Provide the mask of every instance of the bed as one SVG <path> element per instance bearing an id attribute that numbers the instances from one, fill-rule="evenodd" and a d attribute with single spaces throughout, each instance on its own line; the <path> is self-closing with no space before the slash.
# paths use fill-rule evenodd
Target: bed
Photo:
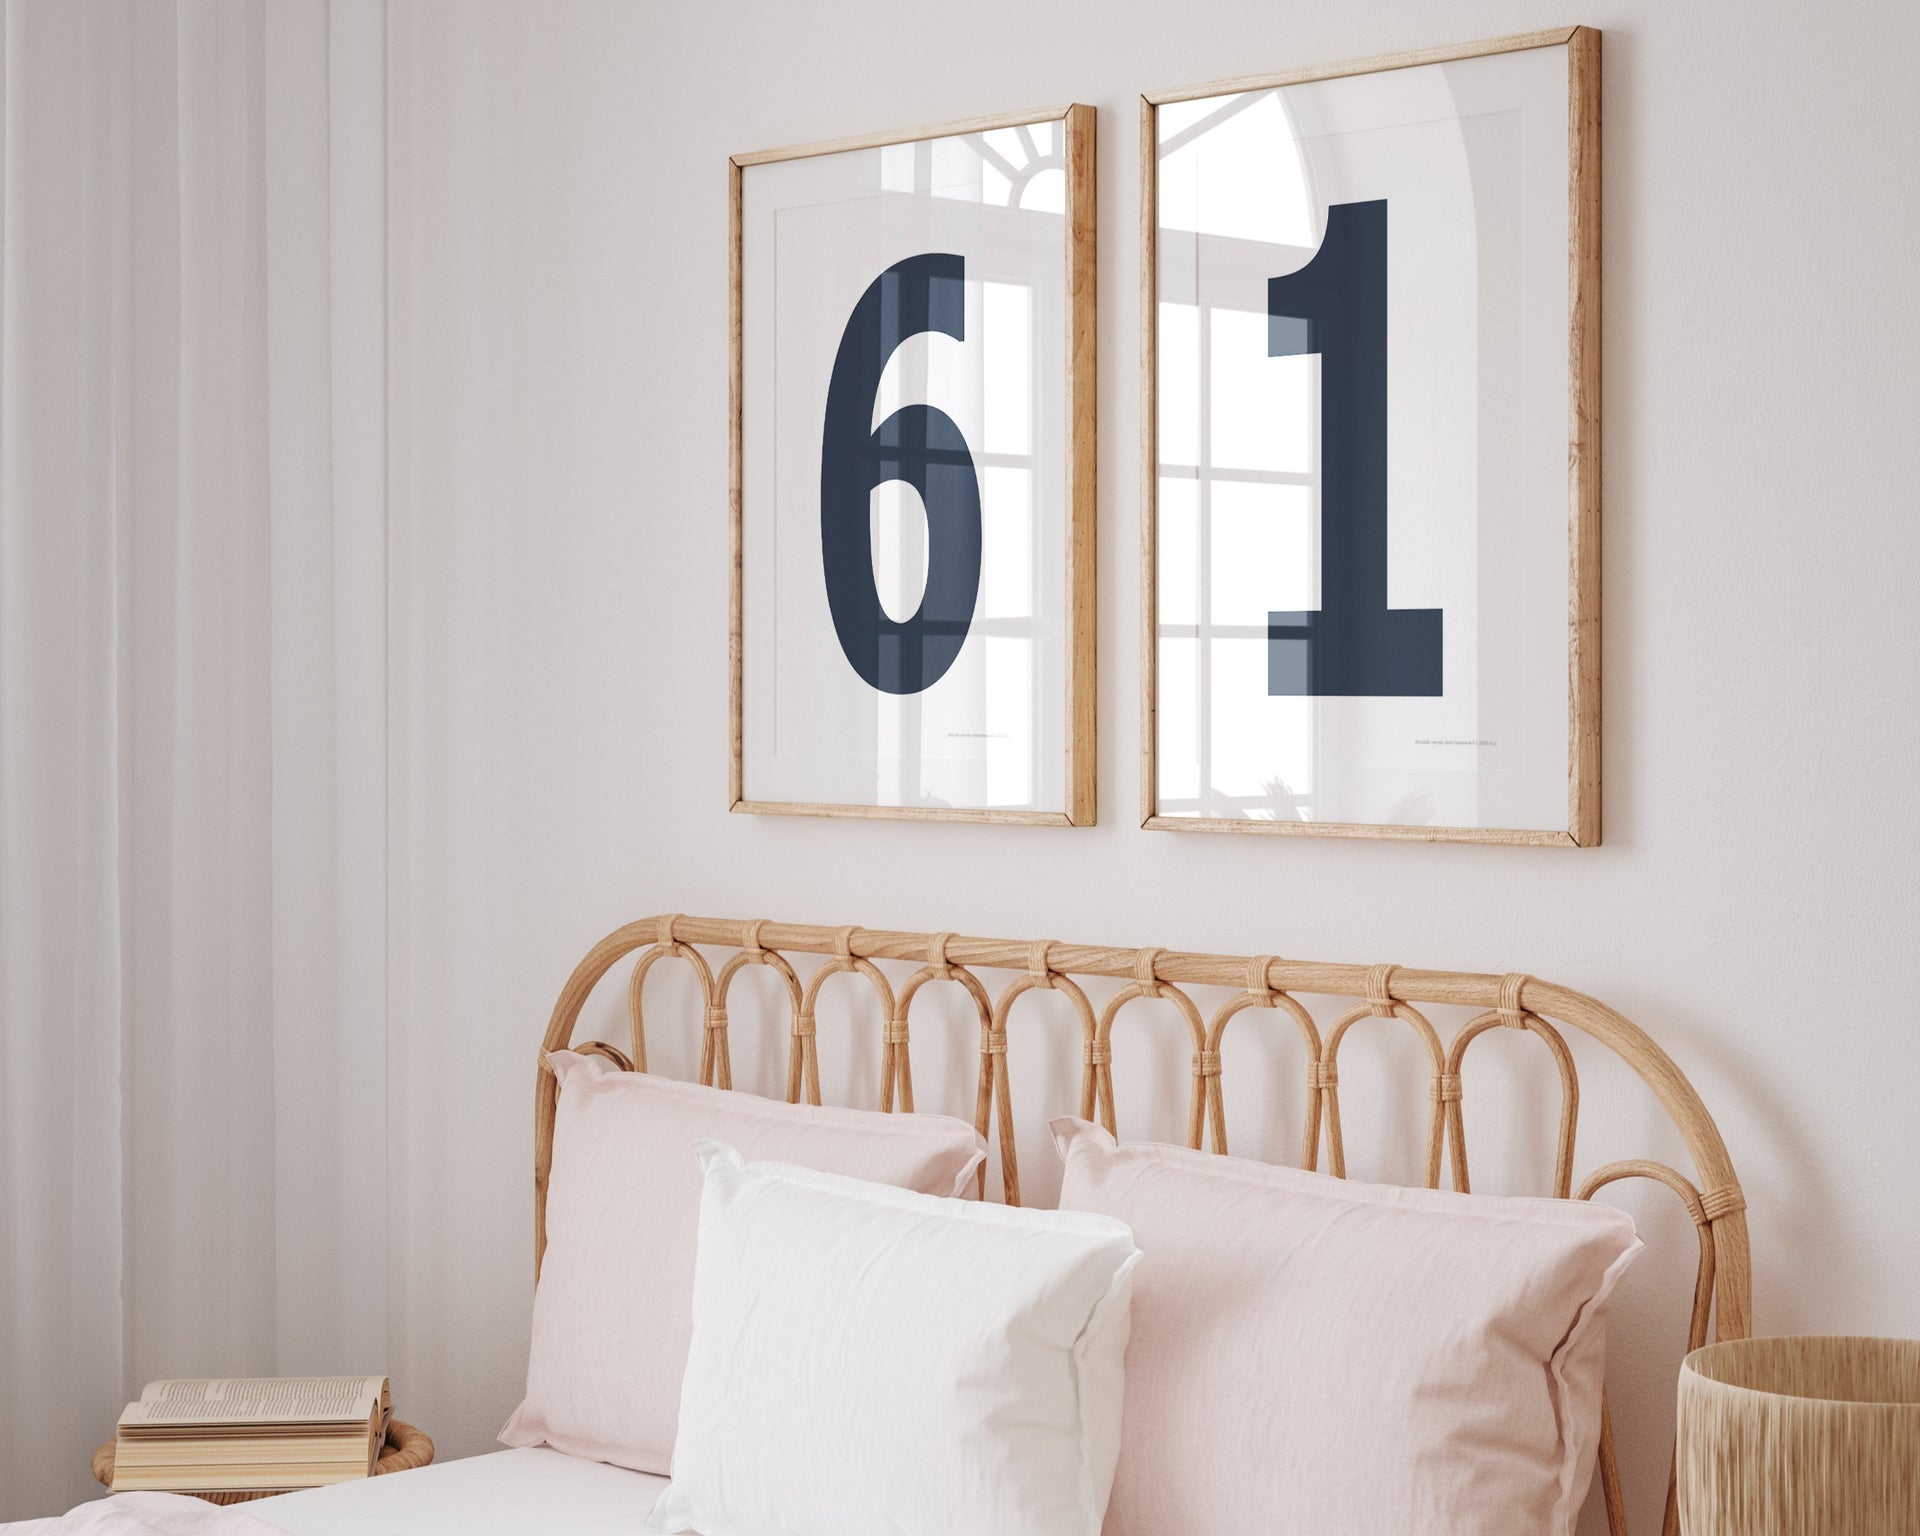
<path id="1" fill-rule="evenodd" d="M 623 1072 L 647 1071 L 646 980 L 664 963 L 687 967 L 700 1011 L 699 1082 L 714 1089 L 733 1088 L 730 1000 L 735 979 L 750 966 L 770 970 L 783 1001 L 786 1099 L 819 1105 L 818 1018 L 825 984 L 835 976 L 859 977 L 880 1004 L 880 1109 L 906 1114 L 914 1109 L 912 1049 L 916 1004 L 934 987 L 957 987 L 979 1031 L 974 1126 L 998 1144 L 1001 1199 L 1021 1202 L 1008 1031 L 1041 1026 L 1027 993 L 1057 992 L 1078 1026 L 1079 1116 L 1115 1131 L 1115 1033 L 1151 998 L 1184 1024 L 1190 1070 L 1179 1083 L 1189 1148 L 1228 1153 L 1225 1038 L 1264 1025 L 1294 1041 L 1304 1126 L 1298 1164 L 1344 1177 L 1348 1152 L 1341 1114 L 1340 1055 L 1355 1028 L 1393 1031 L 1413 1050 L 1429 1089 L 1421 1116 L 1424 1184 L 1469 1190 L 1464 1079 L 1470 1047 L 1494 1029 L 1521 1032 L 1550 1056 L 1558 1098 L 1549 1191 L 1561 1200 L 1586 1201 L 1623 1180 L 1648 1179 L 1678 1198 L 1698 1239 L 1686 1347 L 1748 1334 L 1751 1303 L 1745 1200 L 1717 1126 L 1682 1071 L 1642 1029 L 1591 996 L 1519 973 L 1494 975 L 1219 954 L 661 914 L 610 933 L 579 962 L 559 996 L 540 1044 L 535 1092 L 535 1272 L 545 1254 L 558 1087 L 549 1051 L 601 1057 Z M 667 1479 L 526 1447 L 449 1462 L 401 1474 L 272 1498 L 163 1528 L 243 1536 L 383 1536 L 393 1532 L 501 1536 L 553 1531 L 579 1536 L 640 1529 Z M 1571 1039 L 1612 1053 L 1646 1085 L 1685 1145 L 1690 1170 L 1649 1158 L 1618 1159 L 1581 1172 L 1577 1166 L 1580 1078 Z M 589 994 L 628 958 L 624 1041 L 574 1039 Z M 1628 1530 L 1611 1419 L 1603 1404 L 1597 1469 L 1611 1536 Z M 1671 1536 L 1678 1524 L 1670 1476 L 1662 1528 Z M 1432 1020 L 1443 1009 L 1466 1014 L 1445 1036 Z M 106 1529 L 106 1525 L 48 1523 L 47 1532 Z"/>
<path id="2" fill-rule="evenodd" d="M 700 1082 L 731 1088 L 730 1000 L 735 979 L 750 966 L 771 969 L 787 1002 L 786 1083 L 788 1100 L 821 1103 L 817 1015 L 827 981 L 851 973 L 873 989 L 883 1019 L 878 1103 L 885 1110 L 913 1110 L 912 1029 L 916 1002 L 937 984 L 962 988 L 979 1029 L 975 1126 L 998 1143 L 1002 1199 L 1020 1202 L 1008 1034 L 1033 1011 L 1019 999 L 1041 989 L 1064 995 L 1079 1026 L 1079 1113 L 1115 1131 L 1115 1037 L 1147 998 L 1171 1005 L 1185 1026 L 1191 1069 L 1183 1083 L 1187 1144 L 1225 1155 L 1229 1148 L 1224 1040 L 1251 1027 L 1277 1028 L 1298 1040 L 1305 1129 L 1298 1164 L 1344 1177 L 1348 1159 L 1339 1078 L 1341 1051 L 1356 1029 L 1396 1029 L 1427 1078 L 1423 1170 L 1428 1188 L 1471 1189 L 1465 1110 L 1467 1059 L 1475 1043 L 1494 1030 L 1522 1031 L 1551 1056 L 1559 1097 L 1549 1192 L 1562 1199 L 1589 1200 L 1625 1180 L 1650 1180 L 1679 1200 L 1698 1244 L 1684 1347 L 1749 1335 L 1752 1303 L 1746 1201 L 1724 1140 L 1700 1096 L 1668 1053 L 1631 1019 L 1584 993 L 1518 972 L 1500 975 L 1131 947 L 675 915 L 639 919 L 610 933 L 579 962 L 557 1000 L 541 1045 L 535 1096 L 535 1266 L 539 1270 L 558 1091 L 544 1054 L 565 1048 L 602 1055 L 627 1070 L 647 1070 L 646 979 L 663 962 L 689 967 L 701 1007 Z M 1648 1087 L 1687 1152 L 1690 1170 L 1650 1157 L 1620 1158 L 1583 1171 L 1578 1166 L 1580 1075 L 1574 1047 L 1582 1041 L 1617 1058 Z M 625 1042 L 575 1041 L 576 1026 L 596 985 L 628 957 Z M 1597 1470 L 1611 1536 L 1628 1536 L 1612 1415 L 1604 1412 Z M 1670 1472 L 1662 1522 L 1664 1536 L 1679 1530 Z M 1441 1009 L 1469 1012 L 1446 1036 L 1428 1015 Z M 1097 1005 L 1083 980 L 1110 987 Z M 1204 1013 L 1198 995 L 1226 993 Z"/>
<path id="3" fill-rule="evenodd" d="M 544 1448 L 518 1448 L 433 1465 L 411 1472 L 278 1496 L 248 1505 L 249 1514 L 290 1536 L 522 1536 L 540 1531 L 565 1532 L 567 1536 L 628 1536 L 642 1528 L 667 1479 L 572 1457 Z"/>

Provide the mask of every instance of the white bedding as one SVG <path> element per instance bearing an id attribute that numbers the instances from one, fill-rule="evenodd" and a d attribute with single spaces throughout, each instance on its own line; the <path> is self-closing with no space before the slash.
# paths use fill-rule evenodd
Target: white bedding
<path id="1" fill-rule="evenodd" d="M 603 1536 L 635 1536 L 668 1479 L 574 1458 L 546 1448 L 507 1450 L 394 1474 L 259 1500 L 241 1507 L 257 1519 L 291 1536 Z"/>

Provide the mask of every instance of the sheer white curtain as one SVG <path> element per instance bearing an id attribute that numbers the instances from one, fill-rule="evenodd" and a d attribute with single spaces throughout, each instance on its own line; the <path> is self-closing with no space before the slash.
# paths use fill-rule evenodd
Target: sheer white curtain
<path id="1" fill-rule="evenodd" d="M 166 1374 L 385 1369 L 386 893 L 384 0 L 8 0 L 0 33 L 0 1108 L 0 1520 L 60 1509 L 91 1491 L 84 1456 L 142 1380 Z"/>

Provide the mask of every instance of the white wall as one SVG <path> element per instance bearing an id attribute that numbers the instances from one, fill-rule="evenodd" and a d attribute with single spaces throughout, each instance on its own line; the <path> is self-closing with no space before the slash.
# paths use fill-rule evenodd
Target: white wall
<path id="1" fill-rule="evenodd" d="M 1914 1029 L 1920 670 L 1910 589 L 1920 548 L 1911 458 L 1920 401 L 1913 57 L 1920 8 L 1619 0 L 1314 5 L 1253 0 L 1048 4 L 437 4 L 395 5 L 389 58 L 391 303 L 394 1260 L 399 1400 L 454 1453 L 480 1449 L 514 1400 L 530 1284 L 529 1117 L 534 1046 L 555 992 L 579 954 L 621 920 L 666 909 L 1538 973 L 1600 995 L 1656 1032 L 1716 1110 L 1750 1195 L 1760 1330 L 1920 1332 L 1920 1225 L 1910 1188 L 1920 1036 Z M 1605 31 L 1605 845 L 1593 852 L 1162 835 L 1136 828 L 1136 113 L 1140 90 L 1575 22 Z M 1100 111 L 1100 824 L 1078 831 L 752 819 L 726 813 L 726 155 L 732 151 L 1076 99 Z M 1615 1384 L 1644 1515 L 1682 1318 L 1628 1325 Z M 1643 1101 L 1591 1082 L 1582 1160 L 1670 1148 Z M 1170 1074 L 1122 1129 L 1177 1134 L 1185 1066 L 1165 1031 L 1132 1068 Z M 1046 1048 L 1017 1083 L 1029 1125 L 1071 1102 L 1065 1053 Z M 964 1037 L 920 1049 L 924 1101 L 966 1106 Z M 1500 1160 L 1545 1142 L 1533 1119 L 1478 1144 L 1488 1187 L 1529 1184 Z M 827 1045 L 829 1074 L 870 1092 L 872 1037 Z M 1675 1302 L 1689 1262 L 1668 1243 L 1637 1299 Z M 1404 1172 L 1412 1131 L 1401 1123 L 1354 1170 Z M 1690 1241 L 1686 1223 L 1636 1198 L 1656 1240 Z"/>

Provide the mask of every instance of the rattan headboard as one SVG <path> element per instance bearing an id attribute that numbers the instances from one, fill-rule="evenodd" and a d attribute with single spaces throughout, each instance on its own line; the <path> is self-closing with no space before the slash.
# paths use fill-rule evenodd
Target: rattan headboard
<path id="1" fill-rule="evenodd" d="M 1744 1199 L 1720 1132 L 1688 1080 L 1661 1048 L 1629 1020 L 1587 995 L 1516 973 L 1505 976 L 1168 951 L 690 917 L 672 914 L 630 923 L 604 938 L 579 962 L 557 1001 L 543 1040 L 536 1083 L 535 1273 L 545 1246 L 544 1216 L 558 1087 L 544 1053 L 570 1047 L 608 1056 L 626 1069 L 647 1069 L 642 990 L 650 968 L 671 955 L 693 967 L 704 1002 L 700 1080 L 731 1088 L 727 999 L 732 980 L 746 965 L 767 965 L 781 978 L 789 999 L 787 1098 L 820 1103 L 815 1008 L 824 980 L 843 971 L 864 975 L 878 996 L 884 1021 L 879 1108 L 913 1110 L 908 1020 L 914 999 L 931 980 L 955 982 L 971 997 L 981 1028 L 976 1124 L 983 1135 L 998 1130 L 1005 1199 L 1018 1203 L 1019 1184 L 1008 1076 L 1007 1026 L 1015 1001 L 1028 990 L 1055 989 L 1070 999 L 1084 1038 L 1079 1112 L 1114 1129 L 1111 1033 L 1117 1015 L 1135 998 L 1160 997 L 1179 1009 L 1192 1039 L 1187 1141 L 1225 1153 L 1227 1132 L 1221 1083 L 1221 1038 L 1233 1019 L 1248 1009 L 1269 1009 L 1296 1028 L 1306 1049 L 1307 1117 L 1301 1165 L 1316 1168 L 1323 1146 L 1329 1172 L 1345 1176 L 1337 1056 L 1351 1026 L 1372 1015 L 1403 1021 L 1425 1049 L 1433 1098 L 1425 1141 L 1425 1182 L 1437 1188 L 1447 1159 L 1455 1189 L 1468 1189 L 1461 1075 L 1466 1048 L 1482 1033 L 1505 1025 L 1541 1039 L 1557 1064 L 1561 1098 L 1553 1188 L 1559 1197 L 1584 1199 L 1621 1178 L 1654 1179 L 1681 1198 L 1698 1232 L 1699 1256 L 1687 1345 L 1747 1336 L 1751 1325 L 1750 1258 Z M 1692 1159 L 1693 1177 L 1653 1160 L 1615 1161 L 1573 1180 L 1579 1085 L 1574 1059 L 1555 1021 L 1572 1026 L 1611 1050 L 1645 1081 L 1673 1121 Z M 629 1048 L 571 1039 L 588 993 L 620 959 L 640 949 L 628 984 Z M 1610 1419 L 1604 1420 L 1599 1466 L 1611 1531 L 1622 1536 L 1625 1525 Z M 1464 1006 L 1478 1011 L 1445 1043 L 1419 1004 Z M 1294 992 L 1350 999 L 1324 1032 Z M 1182 986 L 1235 987 L 1237 993 L 1206 1019 Z M 1073 976 L 1125 980 L 1097 1011 Z M 874 960 L 921 962 L 897 990 Z M 995 997 L 974 973 L 978 968 L 1015 971 Z M 804 981 L 782 952 L 827 956 Z M 695 944 L 734 950 L 716 972 Z M 1665 1526 L 1678 1529 L 1670 1485 Z"/>

